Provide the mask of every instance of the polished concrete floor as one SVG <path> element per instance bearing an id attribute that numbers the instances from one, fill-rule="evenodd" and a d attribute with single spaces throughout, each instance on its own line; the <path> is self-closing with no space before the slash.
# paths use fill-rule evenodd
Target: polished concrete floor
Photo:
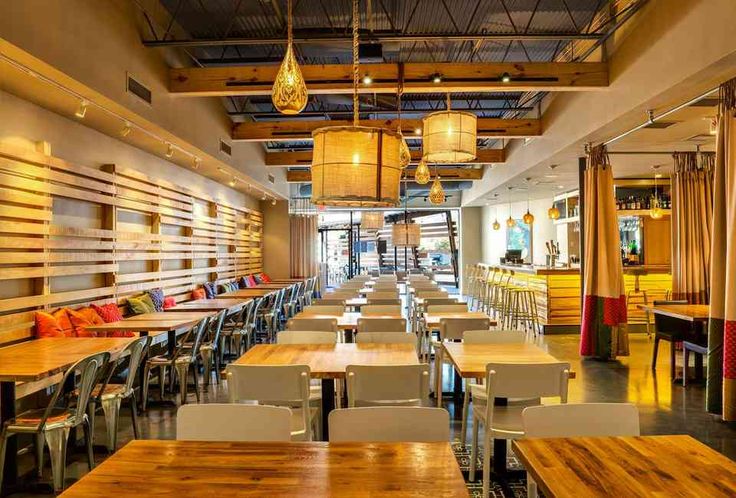
<path id="1" fill-rule="evenodd" d="M 581 360 L 577 353 L 579 336 L 573 335 L 555 335 L 538 338 L 538 343 L 561 361 L 569 361 L 578 378 L 570 381 L 569 402 L 633 402 L 640 408 L 641 434 L 689 434 L 736 461 L 736 424 L 723 423 L 715 416 L 707 414 L 704 409 L 704 388 L 700 385 L 690 385 L 686 388 L 669 381 L 669 344 L 662 343 L 657 370 L 653 372 L 650 365 L 652 344 L 644 334 L 631 335 L 631 355 L 614 362 L 604 362 L 592 360 Z M 170 439 L 175 437 L 175 421 L 176 407 L 170 404 L 151 408 L 139 419 L 142 438 Z M 83 452 L 70 455 L 67 474 L 70 483 L 86 471 Z M 203 402 L 227 402 L 226 384 L 208 386 L 203 392 Z M 121 423 L 119 447 L 123 445 L 133 437 L 128 411 L 124 408 Z M 444 404 L 454 417 L 452 438 L 457 439 L 461 421 L 455 415 L 455 406 L 450 398 L 446 398 Z M 104 441 L 104 420 L 99 416 L 96 433 L 98 443 Z M 452 374 L 447 366 L 445 391 L 451 390 Z M 24 468 L 29 469 L 33 460 L 26 454 L 22 462 Z M 50 468 L 44 470 L 44 478 L 50 480 Z M 99 451 L 97 461 L 102 461 L 107 455 Z M 32 495 L 24 493 L 11 495 L 15 497 Z M 190 392 L 189 401 L 195 402 L 194 396 Z"/>

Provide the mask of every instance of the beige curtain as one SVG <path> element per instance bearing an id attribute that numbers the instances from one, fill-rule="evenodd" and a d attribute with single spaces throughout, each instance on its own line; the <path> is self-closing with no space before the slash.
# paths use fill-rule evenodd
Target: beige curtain
<path id="1" fill-rule="evenodd" d="M 290 216 L 290 237 L 291 245 L 290 250 L 291 278 L 304 278 L 317 275 L 318 269 L 318 227 L 318 216 Z"/>
<path id="2" fill-rule="evenodd" d="M 620 255 L 620 240 L 613 185 L 613 176 L 605 146 L 598 146 L 590 151 L 584 177 L 584 242 L 583 309 L 582 313 L 580 355 L 605 359 L 614 359 L 617 355 L 629 355 L 629 348 L 627 330 L 627 310 L 622 263 Z"/>
<path id="3" fill-rule="evenodd" d="M 708 328 L 708 360 L 706 398 L 707 410 L 712 413 L 721 413 L 724 421 L 736 421 L 736 78 L 721 85 L 720 104 L 716 145 L 716 157 L 714 166 L 713 211 L 710 282 L 710 308 Z"/>
<path id="4" fill-rule="evenodd" d="M 674 154 L 674 173 L 672 179 L 672 288 L 674 299 L 685 299 L 692 304 L 705 304 L 709 302 L 708 292 L 710 281 L 711 227 L 713 212 L 713 169 L 715 158 L 713 153 L 678 152 Z"/>

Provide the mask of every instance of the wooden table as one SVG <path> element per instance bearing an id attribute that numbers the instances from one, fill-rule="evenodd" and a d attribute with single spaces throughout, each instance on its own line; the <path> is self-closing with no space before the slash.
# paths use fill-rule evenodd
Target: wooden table
<path id="1" fill-rule="evenodd" d="M 0 348 L 0 428 L 8 420 L 15 417 L 16 393 L 16 383 L 39 383 L 55 375 L 60 375 L 75 363 L 85 357 L 102 352 L 110 352 L 114 359 L 136 338 L 78 338 L 48 338 L 31 340 Z M 17 483 L 17 438 L 12 437 L 6 440 L 6 455 L 4 469 L 0 469 L 4 474 L 4 486 L 10 489 Z M 35 389 L 26 388 L 27 394 Z M 45 382 L 39 389 L 47 386 Z"/>
<path id="2" fill-rule="evenodd" d="M 514 452 L 547 498 L 628 497 L 662 497 L 671 496 L 701 498 L 736 497 L 736 463 L 687 435 L 665 436 L 615 437 L 536 438 L 515 440 L 513 444 Z"/>
<path id="3" fill-rule="evenodd" d="M 97 498 L 101 496 L 140 498 L 159 496 L 216 496 L 220 498 L 267 496 L 343 497 L 350 496 L 394 497 L 400 498 L 421 496 L 468 497 L 465 484 L 449 443 L 339 443 L 305 442 L 272 443 L 254 442 L 214 442 L 133 440 L 61 494 L 62 498 Z"/>
<path id="4" fill-rule="evenodd" d="M 105 332 L 128 331 L 136 332 L 143 336 L 157 336 L 167 333 L 167 345 L 169 353 L 173 354 L 175 348 L 176 336 L 187 331 L 203 319 L 214 314 L 213 312 L 195 312 L 187 313 L 187 315 L 196 314 L 196 317 L 191 316 L 181 317 L 182 313 L 156 313 L 157 318 L 147 319 L 132 317 L 117 321 L 98 325 L 91 325 L 86 327 L 87 330 L 97 332 Z"/>
<path id="5" fill-rule="evenodd" d="M 166 312 L 176 312 L 203 311 L 218 311 L 225 310 L 229 313 L 239 310 L 252 301 L 252 299 L 246 298 L 240 298 L 236 299 L 202 299 L 189 301 L 177 304 L 176 306 L 163 310 Z"/>
<path id="6" fill-rule="evenodd" d="M 191 320 L 195 323 L 203 319 L 214 315 L 216 313 L 212 311 L 188 310 L 190 311 L 183 311 L 174 315 L 165 312 L 143 313 L 145 314 L 133 315 L 124 319 L 127 321 L 165 321 L 169 322 L 173 320 Z"/>
<path id="7" fill-rule="evenodd" d="M 293 317 L 297 319 L 307 318 L 312 319 L 325 319 L 336 318 L 338 328 L 342 330 L 356 330 L 359 318 L 396 319 L 400 319 L 404 317 L 400 314 L 392 314 L 370 315 L 364 316 L 359 312 L 345 312 L 341 314 L 309 313 L 309 308 L 307 308 Z"/>
<path id="8" fill-rule="evenodd" d="M 414 297 L 413 299 L 415 305 L 420 307 L 424 306 L 426 299 L 452 299 L 456 300 L 458 304 L 467 303 L 467 298 L 464 296 L 456 294 L 448 295 L 444 298 L 440 296 L 438 297 L 425 298 L 419 297 Z"/>
<path id="9" fill-rule="evenodd" d="M 667 305 L 638 305 L 639 308 L 645 311 L 691 322 L 706 321 L 709 319 L 709 305 L 695 304 L 669 304 Z"/>
<path id="10" fill-rule="evenodd" d="M 309 365 L 312 378 L 322 379 L 322 402 L 323 436 L 328 439 L 328 413 L 334 409 L 334 379 L 345 379 L 347 365 L 394 365 L 419 364 L 415 346 L 411 344 L 371 344 L 339 343 L 334 345 L 268 344 L 256 345 L 233 363 L 245 365 Z"/>
<path id="11" fill-rule="evenodd" d="M 250 288 L 261 289 L 271 289 L 278 290 L 296 285 L 295 283 L 277 282 L 266 283 L 258 284 L 254 287 Z"/>
<path id="12" fill-rule="evenodd" d="M 246 298 L 262 297 L 276 292 L 280 289 L 254 288 L 247 288 L 221 294 L 217 294 L 214 298 L 221 299 Z"/>
<path id="13" fill-rule="evenodd" d="M 367 298 L 363 297 L 356 297 L 358 298 L 353 298 L 345 300 L 345 303 L 346 307 L 359 308 L 363 306 L 368 304 L 368 302 Z"/>
<path id="14" fill-rule="evenodd" d="M 473 318 L 478 319 L 487 318 L 490 320 L 491 326 L 495 326 L 496 322 L 483 312 L 477 311 L 468 311 L 464 312 L 451 312 L 431 313 L 433 314 L 425 313 L 423 316 L 426 324 L 428 328 L 438 328 L 442 319 L 452 319 Z"/>
<path id="15" fill-rule="evenodd" d="M 445 357 L 449 359 L 458 375 L 463 378 L 474 379 L 484 379 L 486 375 L 486 364 L 491 363 L 556 363 L 560 361 L 532 343 L 490 344 L 475 344 L 453 343 L 448 342 L 443 344 Z M 506 458 L 493 458 L 493 472 L 498 475 L 506 474 Z M 494 455 L 506 455 L 507 439 L 494 438 Z M 442 386 L 442 369 L 440 369 L 437 385 Z M 574 372 L 570 372 L 570 378 L 575 378 Z M 460 381 L 456 386 L 462 386 Z"/>

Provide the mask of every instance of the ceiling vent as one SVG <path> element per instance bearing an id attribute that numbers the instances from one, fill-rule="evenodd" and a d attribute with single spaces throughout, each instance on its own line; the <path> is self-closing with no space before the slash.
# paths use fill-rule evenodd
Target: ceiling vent
<path id="1" fill-rule="evenodd" d="M 153 104 L 152 103 L 152 92 L 149 88 L 129 74 L 127 74 L 126 88 L 127 92 L 133 95 L 149 105 Z"/>
<path id="2" fill-rule="evenodd" d="M 221 138 L 220 143 L 220 151 L 228 156 L 232 156 L 232 147 L 224 141 Z"/>
<path id="3" fill-rule="evenodd" d="M 275 182 L 275 176 L 271 174 L 268 174 L 268 181 L 272 184 L 276 183 Z"/>
<path id="4" fill-rule="evenodd" d="M 669 128 L 669 127 L 678 123 L 678 121 L 656 121 L 654 122 L 649 124 L 644 127 L 644 128 L 655 129 L 664 129 Z"/>

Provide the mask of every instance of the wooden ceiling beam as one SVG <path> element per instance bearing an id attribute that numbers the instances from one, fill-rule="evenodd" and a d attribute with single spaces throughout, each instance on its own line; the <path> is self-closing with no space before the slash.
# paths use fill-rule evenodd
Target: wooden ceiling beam
<path id="1" fill-rule="evenodd" d="M 606 88 L 609 84 L 608 64 L 604 62 L 574 63 L 404 63 L 404 93 L 487 92 L 526 91 L 580 91 Z M 172 94 L 196 97 L 219 96 L 247 96 L 270 95 L 279 65 L 257 65 L 195 68 L 170 68 L 169 73 L 169 90 Z M 352 94 L 352 66 L 345 64 L 327 65 L 302 65 L 301 69 L 310 94 Z M 360 93 L 396 93 L 398 89 L 399 63 L 383 63 L 378 64 L 364 64 L 360 66 L 361 82 L 363 76 L 369 75 L 373 81 L 370 85 L 361 84 Z M 437 84 L 433 81 L 435 75 L 440 75 L 442 81 Z M 508 74 L 510 81 L 502 82 L 503 74 Z"/>
<path id="2" fill-rule="evenodd" d="M 309 121 L 293 120 L 288 122 L 270 121 L 237 123 L 232 126 L 232 140 L 259 142 L 272 141 L 311 140 L 311 133 L 316 129 L 327 126 L 351 126 L 353 121 L 343 120 L 323 120 Z M 477 123 L 477 134 L 478 138 L 532 137 L 541 135 L 541 121 L 537 119 L 516 119 L 478 118 Z M 397 129 L 398 124 L 397 120 L 388 119 L 386 120 L 364 120 L 359 123 L 363 126 Z M 415 130 L 423 125 L 420 119 L 404 119 L 401 124 L 402 132 L 407 136 L 413 135 Z"/>
<path id="3" fill-rule="evenodd" d="M 443 167 L 438 167 L 437 169 L 442 181 L 455 181 L 480 180 L 483 176 L 483 168 Z M 303 169 L 305 170 L 291 170 L 287 171 L 287 182 L 292 183 L 307 183 L 311 182 L 311 170 Z M 410 169 L 404 171 L 404 177 L 410 180 L 414 179 L 415 170 Z M 431 168 L 432 175 L 434 175 L 434 168 Z"/>
<path id="4" fill-rule="evenodd" d="M 292 152 L 267 152 L 265 158 L 266 166 L 278 168 L 297 166 L 310 166 L 312 159 L 312 151 L 300 151 Z M 478 149 L 476 159 L 465 164 L 480 164 L 501 163 L 505 162 L 505 149 Z M 411 150 L 412 164 L 417 164 L 421 158 L 421 151 L 417 150 Z"/>

